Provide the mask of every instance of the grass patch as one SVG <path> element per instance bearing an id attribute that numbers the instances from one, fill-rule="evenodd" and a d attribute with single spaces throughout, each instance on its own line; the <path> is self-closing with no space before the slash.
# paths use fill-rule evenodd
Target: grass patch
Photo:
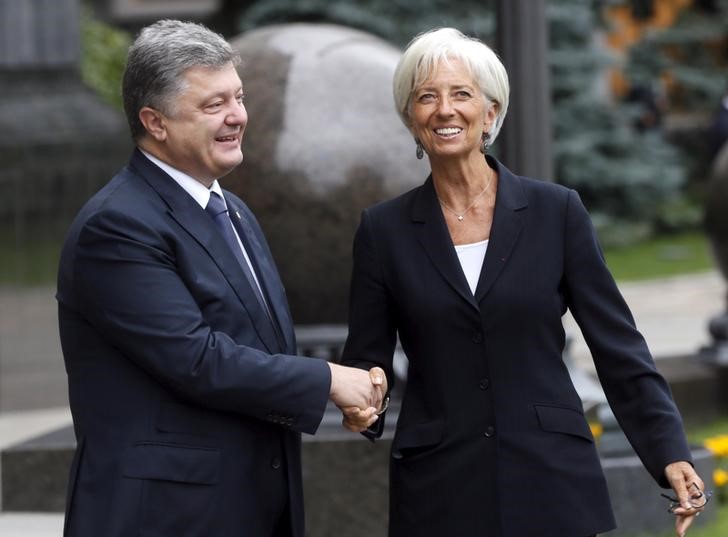
<path id="1" fill-rule="evenodd" d="M 720 505 L 716 502 L 710 502 L 708 509 L 717 509 L 717 514 L 716 519 L 705 527 L 699 527 L 691 526 L 687 532 L 687 537 L 724 537 L 728 536 L 728 505 Z M 675 531 L 670 531 L 657 534 L 643 534 L 638 537 L 675 537 Z"/>
<path id="2" fill-rule="evenodd" d="M 7 285 L 34 286 L 55 283 L 61 246 L 61 240 L 46 238 L 29 240 L 21 244 L 19 242 L 5 236 L 0 236 L 0 255 L 3 260 L 0 264 L 0 284 Z"/>
<path id="3" fill-rule="evenodd" d="M 695 445 L 699 444 L 702 445 L 705 439 L 721 435 L 728 434 L 728 416 L 722 416 L 717 420 L 709 424 L 687 429 L 687 435 L 690 443 Z"/>
<path id="4" fill-rule="evenodd" d="M 715 268 L 707 236 L 698 232 L 688 233 L 657 238 L 630 246 L 605 249 L 605 254 L 609 268 L 616 280 L 622 281 L 650 279 L 711 270 Z M 0 232 L 0 257 L 4 260 L 0 265 L 0 284 L 35 285 L 53 283 L 55 279 L 62 238 L 50 237 L 54 233 L 34 234 L 20 242 L 8 233 Z"/>
<path id="5" fill-rule="evenodd" d="M 691 528 L 688 532 L 688 537 L 724 537 L 728 536 L 728 504 L 725 503 L 721 504 L 715 495 L 713 501 L 709 504 L 708 509 L 715 509 L 717 513 L 716 520 L 705 527 L 697 528 Z M 687 434 L 689 441 L 692 445 L 702 445 L 705 439 L 728 433 L 728 415 L 724 415 L 712 423 L 688 429 Z M 706 488 L 715 490 L 711 476 L 701 476 L 706 482 Z M 659 537 L 664 537 L 675 536 L 674 532 L 660 535 Z"/>
<path id="6" fill-rule="evenodd" d="M 605 256 L 609 267 L 615 279 L 620 281 L 639 280 L 672 276 L 687 273 L 707 271 L 716 267 L 712 255 L 707 237 L 701 232 L 686 233 L 654 238 L 634 245 L 605 249 Z"/>
<path id="7" fill-rule="evenodd" d="M 723 505 L 717 509 L 717 519 L 712 523 L 704 528 L 697 528 L 688 531 L 688 535 L 691 537 L 724 537 L 728 536 L 728 505 Z M 717 503 L 712 505 L 717 505 Z"/>

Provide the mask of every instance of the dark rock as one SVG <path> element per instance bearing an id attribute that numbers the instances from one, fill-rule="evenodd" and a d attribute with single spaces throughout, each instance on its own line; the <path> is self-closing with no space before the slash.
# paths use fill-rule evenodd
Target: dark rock
<path id="1" fill-rule="evenodd" d="M 381 200 L 395 196 L 423 182 L 429 170 L 425 162 L 416 160 L 414 141 L 395 113 L 392 95 L 392 77 L 400 52 L 379 38 L 350 28 L 321 24 L 290 24 L 262 28 L 245 34 L 232 42 L 243 58 L 240 72 L 245 90 L 249 121 L 243 142 L 244 163 L 223 180 L 223 184 L 244 198 L 260 220 L 285 284 L 294 319 L 297 324 L 337 323 L 346 322 L 353 235 L 363 208 Z"/>
<path id="2" fill-rule="evenodd" d="M 2 481 L 0 488 L 2 492 L 2 510 L 9 511 L 62 512 L 65 508 L 66 488 L 68 480 L 68 473 L 75 447 L 75 440 L 72 427 L 68 426 L 37 437 L 4 450 L 0 454 L 0 465 Z"/>

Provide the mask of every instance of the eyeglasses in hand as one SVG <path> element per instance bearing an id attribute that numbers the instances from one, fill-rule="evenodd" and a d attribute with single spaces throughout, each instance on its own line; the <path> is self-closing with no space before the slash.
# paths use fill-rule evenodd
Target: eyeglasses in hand
<path id="1" fill-rule="evenodd" d="M 706 506 L 706 505 L 710 500 L 712 496 L 712 491 L 701 491 L 696 483 L 692 483 L 688 488 L 694 487 L 695 491 L 691 492 L 689 502 L 691 507 L 695 509 L 700 509 Z M 674 514 L 675 509 L 682 506 L 677 498 L 663 494 L 661 494 L 662 497 L 669 500 L 670 504 L 668 508 L 669 513 Z"/>

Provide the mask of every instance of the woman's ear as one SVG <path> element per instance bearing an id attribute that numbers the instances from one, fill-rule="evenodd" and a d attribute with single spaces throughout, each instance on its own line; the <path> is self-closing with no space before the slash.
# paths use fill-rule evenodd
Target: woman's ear
<path id="1" fill-rule="evenodd" d="M 485 111 L 484 126 L 484 131 L 489 132 L 497 116 L 499 108 L 499 104 L 497 102 L 489 100 Z"/>

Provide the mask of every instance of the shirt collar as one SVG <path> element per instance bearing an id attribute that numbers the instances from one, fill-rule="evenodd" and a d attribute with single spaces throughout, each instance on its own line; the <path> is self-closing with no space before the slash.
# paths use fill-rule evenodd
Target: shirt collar
<path id="1" fill-rule="evenodd" d="M 214 192 L 220 196 L 227 207 L 222 190 L 217 179 L 213 183 L 209 189 L 201 183 L 190 176 L 164 162 L 142 149 L 139 149 L 149 160 L 160 168 L 172 178 L 176 182 L 204 209 L 207 205 L 209 201 L 210 193 Z"/>

